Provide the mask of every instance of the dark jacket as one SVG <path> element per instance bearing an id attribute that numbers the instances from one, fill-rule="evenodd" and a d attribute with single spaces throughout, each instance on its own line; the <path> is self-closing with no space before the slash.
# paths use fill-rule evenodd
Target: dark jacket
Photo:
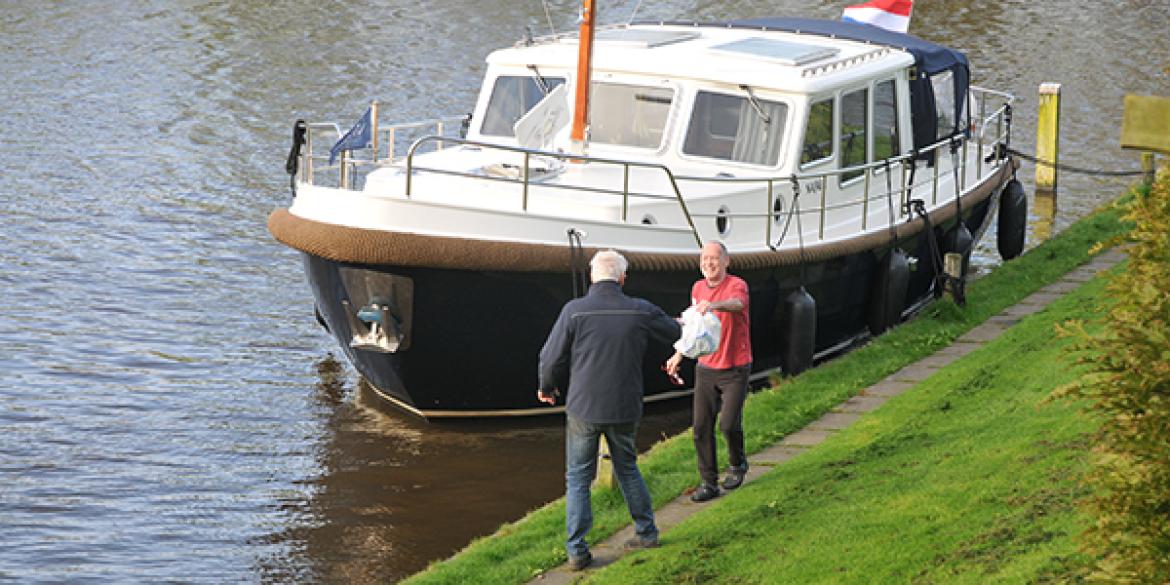
<path id="1" fill-rule="evenodd" d="M 591 286 L 586 296 L 568 302 L 562 310 L 540 354 L 539 377 L 541 390 L 548 392 L 558 389 L 566 392 L 566 411 L 574 417 L 592 424 L 624 423 L 637 421 L 642 415 L 643 387 L 642 365 L 649 338 L 653 337 L 667 344 L 673 343 L 680 335 L 680 325 L 651 302 L 625 295 L 616 281 L 600 281 Z"/>

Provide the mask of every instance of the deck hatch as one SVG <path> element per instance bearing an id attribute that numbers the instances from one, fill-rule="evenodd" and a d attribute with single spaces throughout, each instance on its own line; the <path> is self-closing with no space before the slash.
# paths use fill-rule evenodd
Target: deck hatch
<path id="1" fill-rule="evenodd" d="M 741 56 L 747 56 L 781 63 L 786 65 L 799 66 L 831 57 L 838 53 L 840 49 L 819 45 L 753 37 L 712 46 L 712 50 L 734 53 Z"/>

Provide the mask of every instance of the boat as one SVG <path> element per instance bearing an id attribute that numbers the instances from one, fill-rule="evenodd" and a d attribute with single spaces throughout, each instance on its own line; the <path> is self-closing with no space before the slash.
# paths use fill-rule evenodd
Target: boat
<path id="1" fill-rule="evenodd" d="M 267 226 L 276 240 L 301 252 L 318 317 L 360 375 L 387 402 L 426 418 L 538 415 L 557 411 L 536 401 L 538 351 L 563 304 L 588 289 L 588 260 L 596 250 L 617 249 L 631 262 L 625 291 L 676 313 L 686 309 L 702 243 L 721 240 L 731 254 L 731 271 L 749 282 L 755 375 L 798 373 L 828 355 L 890 328 L 944 292 L 960 301 L 970 251 L 998 214 L 1000 253 L 1008 260 L 1022 251 L 1026 205 L 1009 151 L 1013 95 L 970 84 L 969 62 L 962 52 L 909 35 L 858 23 L 794 18 L 765 18 L 715 22 L 637 22 L 594 28 L 588 16 L 578 32 L 526 39 L 491 53 L 473 113 L 404 124 L 380 124 L 382 105 L 374 102 L 360 124 L 346 134 L 337 123 L 297 123 L 288 163 L 294 200 L 270 214 Z M 686 395 L 694 371 L 683 371 L 684 386 L 673 385 L 659 367 L 672 349 L 651 346 L 644 369 L 647 402 Z M 366 135 L 357 149 L 348 147 L 355 132 Z"/>

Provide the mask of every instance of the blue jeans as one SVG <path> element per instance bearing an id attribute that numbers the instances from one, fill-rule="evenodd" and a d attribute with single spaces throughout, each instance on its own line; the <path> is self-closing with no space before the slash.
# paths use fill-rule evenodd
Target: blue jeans
<path id="1" fill-rule="evenodd" d="M 590 496 L 590 488 L 596 472 L 600 436 L 605 435 L 610 449 L 614 471 L 639 537 L 645 540 L 658 539 L 658 530 L 654 522 L 652 499 L 636 464 L 637 453 L 635 441 L 637 422 L 618 424 L 590 424 L 566 414 L 566 523 L 567 535 L 566 548 L 570 558 L 581 557 L 590 552 L 585 537 L 591 528 L 593 519 Z"/>

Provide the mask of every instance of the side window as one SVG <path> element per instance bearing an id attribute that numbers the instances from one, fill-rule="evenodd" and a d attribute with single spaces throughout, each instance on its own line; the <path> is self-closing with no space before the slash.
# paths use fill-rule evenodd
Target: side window
<path id="1" fill-rule="evenodd" d="M 863 89 L 844 94 L 841 99 L 841 124 L 839 140 L 839 150 L 841 154 L 839 168 L 845 168 L 866 163 L 867 125 L 867 115 L 868 89 Z M 843 183 L 861 176 L 865 171 L 857 170 L 839 174 L 840 183 Z"/>
<path id="2" fill-rule="evenodd" d="M 954 77 L 952 70 L 948 70 L 935 75 L 930 78 L 935 98 L 937 123 L 937 139 L 942 139 L 951 135 L 956 131 Z"/>
<path id="3" fill-rule="evenodd" d="M 593 83 L 591 90 L 592 107 L 590 112 L 589 129 L 590 140 L 599 143 L 645 148 L 657 148 L 661 146 L 674 94 L 670 88 L 627 85 L 612 83 Z"/>
<path id="4" fill-rule="evenodd" d="M 895 85 L 893 80 L 887 80 L 876 84 L 874 89 L 873 124 L 873 160 L 877 161 L 896 156 L 900 154 L 900 146 L 898 137 L 897 108 Z"/>
<path id="5" fill-rule="evenodd" d="M 744 97 L 719 94 L 704 91 L 697 94 L 683 150 L 687 154 L 740 162 L 772 166 L 778 163 L 788 109 L 785 103 L 761 100 L 753 101 Z"/>
<path id="6" fill-rule="evenodd" d="M 504 136 L 509 137 L 513 136 L 513 125 L 546 95 L 545 90 L 551 90 L 565 82 L 565 78 L 544 77 L 546 88 L 542 88 L 537 79 L 531 76 L 500 76 L 495 82 L 480 131 L 485 135 Z"/>
<path id="7" fill-rule="evenodd" d="M 805 134 L 804 143 L 802 147 L 801 162 L 802 167 L 810 166 L 831 157 L 833 153 L 833 132 L 834 102 L 832 98 L 813 103 L 810 109 Z"/>

